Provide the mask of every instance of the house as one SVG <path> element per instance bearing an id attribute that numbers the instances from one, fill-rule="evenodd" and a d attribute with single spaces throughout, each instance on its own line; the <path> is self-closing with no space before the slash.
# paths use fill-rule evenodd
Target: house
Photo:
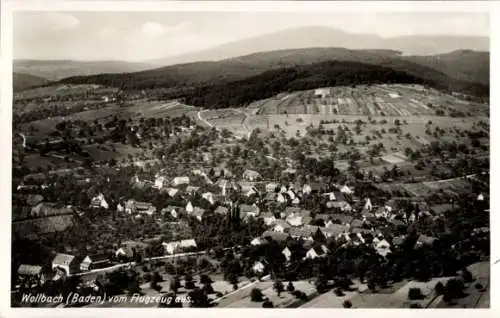
<path id="1" fill-rule="evenodd" d="M 193 213 L 194 209 L 194 207 L 190 201 L 189 201 L 186 206 L 185 209 L 188 214 L 189 214 Z"/>
<path id="2" fill-rule="evenodd" d="M 155 181 L 153 187 L 159 190 L 161 190 L 164 186 L 166 182 L 166 178 L 163 176 L 156 176 Z"/>
<path id="3" fill-rule="evenodd" d="M 339 237 L 344 233 L 346 232 L 348 228 L 346 226 L 338 224 L 330 224 L 330 225 L 323 227 L 320 228 L 320 229 L 325 236 L 325 237 L 330 238 L 330 237 L 335 238 Z"/>
<path id="4" fill-rule="evenodd" d="M 156 207 L 153 206 L 152 203 L 146 202 L 135 202 L 134 210 L 133 213 L 142 214 L 146 214 L 150 216 L 154 214 L 156 211 Z"/>
<path id="5" fill-rule="evenodd" d="M 108 209 L 109 207 L 109 206 L 102 193 L 101 192 L 98 196 L 94 197 L 91 201 L 90 207 L 93 208 L 101 208 Z"/>
<path id="6" fill-rule="evenodd" d="M 306 253 L 306 254 L 305 258 L 310 259 L 314 259 L 320 257 L 325 257 L 329 251 L 327 247 L 324 245 L 318 245 L 320 246 L 315 246 L 309 249 Z"/>
<path id="7" fill-rule="evenodd" d="M 34 278 L 38 280 L 42 285 L 45 280 L 45 278 L 42 272 L 42 267 L 38 265 L 34 265 L 22 264 L 18 267 L 17 273 L 20 279 L 30 278 L 28 279 Z"/>
<path id="8" fill-rule="evenodd" d="M 289 235 L 285 233 L 281 232 L 271 231 L 265 231 L 261 236 L 261 237 L 266 239 L 270 239 L 277 242 L 284 242 L 288 239 Z"/>
<path id="9" fill-rule="evenodd" d="M 484 196 L 482 193 L 478 195 L 477 200 L 480 201 L 484 201 Z"/>
<path id="10" fill-rule="evenodd" d="M 286 193 L 290 199 L 291 201 L 292 199 L 292 201 L 296 199 L 297 197 L 296 193 L 291 189 L 289 189 Z"/>
<path id="11" fill-rule="evenodd" d="M 316 232 L 316 231 L 320 228 L 316 226 L 306 225 L 305 226 L 299 227 L 291 227 L 288 231 L 288 235 L 289 233 L 292 238 L 301 238 L 307 240 L 313 240 L 313 237 Z"/>
<path id="12" fill-rule="evenodd" d="M 295 205 L 296 205 L 300 204 L 300 200 L 299 197 L 295 197 L 292 201 L 291 203 Z"/>
<path id="13" fill-rule="evenodd" d="M 256 181 L 262 178 L 262 177 L 257 171 L 246 169 L 243 174 L 242 176 L 244 180 L 245 179 L 249 181 Z"/>
<path id="14" fill-rule="evenodd" d="M 119 248 L 115 251 L 115 257 L 120 258 L 125 258 L 129 259 L 133 257 L 135 253 L 141 253 L 145 250 L 148 245 L 142 242 L 134 241 L 125 241 L 121 243 Z"/>
<path id="15" fill-rule="evenodd" d="M 86 256 L 80 264 L 80 270 L 83 271 L 88 271 L 92 269 L 100 268 L 105 267 L 108 263 L 109 265 L 109 256 L 105 254 L 97 254 L 99 255 Z"/>
<path id="16" fill-rule="evenodd" d="M 259 216 L 260 212 L 260 208 L 256 205 L 241 204 L 239 207 L 241 215 L 251 216 L 255 217 Z"/>
<path id="17" fill-rule="evenodd" d="M 189 177 L 185 176 L 181 176 L 183 177 L 175 177 L 172 182 L 173 186 L 177 186 L 187 184 L 191 183 Z"/>
<path id="18" fill-rule="evenodd" d="M 325 194 L 324 195 L 329 197 L 329 201 L 334 201 L 341 202 L 345 201 L 345 197 L 344 194 L 338 191 L 333 191 Z"/>
<path id="19" fill-rule="evenodd" d="M 363 225 L 363 221 L 359 219 L 353 219 L 350 224 L 350 227 L 353 228 L 361 228 Z"/>
<path id="20" fill-rule="evenodd" d="M 287 247 L 285 247 L 282 251 L 282 253 L 285 257 L 287 261 L 290 261 L 291 259 L 292 254 L 289 248 Z"/>
<path id="21" fill-rule="evenodd" d="M 264 273 L 265 269 L 265 265 L 260 261 L 256 261 L 252 267 L 252 271 L 256 274 L 260 274 Z"/>
<path id="22" fill-rule="evenodd" d="M 314 97 L 316 98 L 320 98 L 322 99 L 327 97 L 331 97 L 332 95 L 330 88 L 318 88 L 320 89 L 315 89 L 314 93 Z"/>
<path id="23" fill-rule="evenodd" d="M 258 195 L 259 194 L 258 190 L 254 187 L 252 187 L 244 194 L 248 197 L 250 197 L 254 195 Z"/>
<path id="24" fill-rule="evenodd" d="M 227 207 L 219 205 L 215 210 L 214 213 L 219 214 L 221 214 L 226 215 L 229 211 L 229 209 Z"/>
<path id="25" fill-rule="evenodd" d="M 179 190 L 175 188 L 167 188 L 166 190 L 168 194 L 170 197 L 174 197 L 178 192 Z"/>
<path id="26" fill-rule="evenodd" d="M 436 238 L 430 236 L 424 235 L 419 235 L 419 236 L 416 244 L 418 248 L 419 247 L 426 245 L 432 245 Z"/>
<path id="27" fill-rule="evenodd" d="M 29 194 L 31 195 L 28 195 L 26 201 L 27 205 L 32 206 L 32 207 L 37 205 L 41 203 L 44 199 L 44 197 L 43 196 L 39 194 L 33 195 Z"/>
<path id="28" fill-rule="evenodd" d="M 287 201 L 287 196 L 282 193 L 279 193 L 276 198 L 276 201 L 280 203 L 286 203 Z"/>
<path id="29" fill-rule="evenodd" d="M 188 240 L 183 240 L 170 242 L 166 243 L 162 243 L 165 249 L 168 254 L 174 254 L 185 249 L 191 248 L 195 248 L 198 246 L 197 245 L 194 239 L 186 239 Z"/>
<path id="30" fill-rule="evenodd" d="M 183 207 L 173 206 L 169 205 L 161 210 L 161 214 L 163 215 L 167 213 L 171 215 L 174 218 L 178 218 L 183 211 L 184 209 Z"/>
<path id="31" fill-rule="evenodd" d="M 296 169 L 288 168 L 284 170 L 283 169 L 282 174 L 290 176 L 294 176 L 297 172 Z"/>
<path id="32" fill-rule="evenodd" d="M 190 214 L 192 215 L 198 219 L 200 221 L 202 221 L 203 216 L 205 212 L 205 210 L 199 207 L 194 207 L 194 209 L 192 213 Z"/>
<path id="33" fill-rule="evenodd" d="M 253 239 L 250 243 L 252 246 L 256 246 L 261 245 L 267 243 L 267 242 L 264 238 L 260 237 L 257 237 Z"/>
<path id="34" fill-rule="evenodd" d="M 274 225 L 277 219 L 276 218 L 273 213 L 269 212 L 264 213 L 260 214 L 260 216 L 263 220 L 266 225 L 269 226 Z"/>
<path id="35" fill-rule="evenodd" d="M 373 208 L 370 198 L 367 198 L 365 203 L 364 208 L 367 211 L 371 211 Z"/>
<path id="36" fill-rule="evenodd" d="M 206 192 L 202 194 L 202 198 L 209 202 L 212 206 L 215 202 L 215 201 L 213 193 L 209 192 Z"/>
<path id="37" fill-rule="evenodd" d="M 197 187 L 189 185 L 189 186 L 186 187 L 185 192 L 189 194 L 193 194 L 197 192 L 199 189 L 199 187 Z"/>
<path id="38" fill-rule="evenodd" d="M 385 257 L 391 252 L 390 248 L 390 244 L 387 240 L 383 239 L 379 240 L 377 238 L 377 241 L 374 240 L 374 247 L 378 254 L 384 257 Z"/>
<path id="39" fill-rule="evenodd" d="M 310 185 L 308 184 L 304 184 L 302 191 L 305 194 L 310 194 L 312 191 L 312 189 Z"/>
<path id="40" fill-rule="evenodd" d="M 266 190 L 267 192 L 272 193 L 276 192 L 277 188 L 278 188 L 278 184 L 274 182 L 272 182 L 266 185 Z"/>
<path id="41" fill-rule="evenodd" d="M 351 223 L 354 218 L 352 216 L 344 214 L 330 214 L 329 216 L 332 221 L 334 221 L 331 223 L 339 223 L 344 225 L 349 224 Z"/>
<path id="42" fill-rule="evenodd" d="M 334 208 L 339 209 L 344 212 L 348 212 L 352 211 L 352 208 L 350 204 L 344 201 L 328 201 L 326 205 L 327 208 L 332 209 Z"/>
<path id="43" fill-rule="evenodd" d="M 280 219 L 278 219 L 278 221 L 277 219 L 273 228 L 273 231 L 278 232 L 284 233 L 292 227 L 285 221 Z"/>
<path id="44" fill-rule="evenodd" d="M 341 186 L 340 192 L 344 194 L 351 195 L 355 192 L 354 191 L 346 185 L 345 184 L 342 188 Z"/>
<path id="45" fill-rule="evenodd" d="M 303 217 L 302 215 L 294 214 L 290 214 L 290 215 L 286 217 L 286 222 L 292 226 L 298 227 L 306 224 L 309 224 L 304 222 Z"/>
<path id="46" fill-rule="evenodd" d="M 55 257 L 52 262 L 52 270 L 57 271 L 55 270 L 63 271 L 67 277 L 68 276 L 71 275 L 79 271 L 79 265 L 77 261 L 76 260 L 75 256 L 69 254 L 59 253 L 55 256 Z"/>

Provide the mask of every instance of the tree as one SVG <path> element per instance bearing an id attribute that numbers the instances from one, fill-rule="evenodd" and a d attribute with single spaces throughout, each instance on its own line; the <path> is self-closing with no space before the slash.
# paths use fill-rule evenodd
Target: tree
<path id="1" fill-rule="evenodd" d="M 263 295 L 260 289 L 256 288 L 253 288 L 251 291 L 251 301 L 254 302 L 259 302 L 263 300 Z"/>
<path id="2" fill-rule="evenodd" d="M 296 289 L 295 288 L 292 282 L 290 280 L 289 282 L 286 289 L 287 289 L 287 291 L 291 293 L 292 292 Z"/>
<path id="3" fill-rule="evenodd" d="M 206 308 L 211 306 L 211 304 L 207 296 L 203 290 L 198 288 L 196 288 L 187 294 L 189 295 L 189 296 L 191 300 L 190 305 L 191 307 L 200 308 Z"/>
<path id="4" fill-rule="evenodd" d="M 268 301 L 263 302 L 262 304 L 262 308 L 274 308 L 274 306 L 272 302 L 268 300 Z"/>
<path id="5" fill-rule="evenodd" d="M 133 281 L 128 285 L 127 290 L 129 296 L 130 296 L 137 293 L 141 293 L 141 289 L 137 281 Z"/>
<path id="6" fill-rule="evenodd" d="M 177 291 L 181 286 L 180 282 L 178 277 L 177 276 L 173 278 L 170 283 L 170 290 L 176 293 Z"/>
<path id="7" fill-rule="evenodd" d="M 277 293 L 278 297 L 280 296 L 281 292 L 285 291 L 284 290 L 284 286 L 283 284 L 280 280 L 276 280 L 274 283 L 273 287 Z"/>
<path id="8" fill-rule="evenodd" d="M 443 295 L 445 291 L 445 287 L 442 282 L 438 282 L 435 286 L 434 290 L 437 295 Z"/>

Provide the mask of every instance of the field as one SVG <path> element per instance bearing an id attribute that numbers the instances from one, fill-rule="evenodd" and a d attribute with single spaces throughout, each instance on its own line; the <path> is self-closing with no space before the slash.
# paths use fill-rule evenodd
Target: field
<path id="1" fill-rule="evenodd" d="M 433 90 L 425 89 L 421 86 L 405 85 L 375 85 L 373 86 L 341 87 L 330 88 L 330 94 L 324 95 L 316 95 L 314 90 L 301 91 L 297 92 L 280 94 L 272 98 L 252 103 L 248 107 L 260 115 L 293 114 L 322 115 L 322 116 L 337 115 L 372 116 L 430 116 L 435 114 L 438 109 L 446 113 L 455 111 L 470 112 L 475 115 L 485 115 L 485 108 L 477 104 L 460 100 Z"/>
<path id="2" fill-rule="evenodd" d="M 56 98 L 61 97 L 78 95 L 90 93 L 103 95 L 116 93 L 119 89 L 105 87 L 98 85 L 80 84 L 82 85 L 55 85 L 24 90 L 20 92 L 14 94 L 14 99 L 16 100 L 36 98 L 45 97 L 52 97 Z"/>
<path id="3" fill-rule="evenodd" d="M 264 296 L 273 303 L 274 307 L 285 308 L 296 307 L 299 303 L 295 296 L 286 291 L 281 293 L 279 297 L 276 292 L 273 288 L 271 282 L 261 289 Z M 226 307 L 235 308 L 262 308 L 262 302 L 252 302 L 250 297 L 248 296 L 240 300 L 232 303 Z M 295 289 L 303 292 L 309 297 L 313 296 L 317 293 L 315 287 L 311 284 L 306 281 L 297 281 L 293 282 Z M 251 291 L 252 288 L 247 288 Z"/>

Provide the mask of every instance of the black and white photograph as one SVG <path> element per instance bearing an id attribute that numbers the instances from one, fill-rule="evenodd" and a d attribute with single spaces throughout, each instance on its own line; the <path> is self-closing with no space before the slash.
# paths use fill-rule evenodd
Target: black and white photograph
<path id="1" fill-rule="evenodd" d="M 350 10 L 292 10 L 278 4 L 271 10 L 216 10 L 204 4 L 200 9 L 136 10 L 99 10 L 99 1 L 87 1 L 91 10 L 26 9 L 12 10 L 12 73 L 12 103 L 1 107 L 11 109 L 11 155 L 6 176 L 10 184 L 8 219 L 10 254 L 3 253 L 10 266 L 9 302 L 11 308 L 192 308 L 453 309 L 490 309 L 490 300 L 490 200 L 490 11 L 484 10 L 450 10 L 364 10 L 359 6 Z M 432 7 L 432 1 L 422 1 L 420 5 Z"/>

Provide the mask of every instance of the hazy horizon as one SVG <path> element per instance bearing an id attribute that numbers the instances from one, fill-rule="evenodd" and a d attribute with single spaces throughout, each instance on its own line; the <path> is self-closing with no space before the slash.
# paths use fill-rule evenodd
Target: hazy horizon
<path id="1" fill-rule="evenodd" d="M 14 59 L 41 60 L 112 61 L 145 62 L 156 59 L 168 58 L 212 48 L 219 45 L 284 30 L 305 27 L 327 27 L 350 33 L 376 35 L 386 38 L 405 36 L 490 36 L 489 13 L 334 13 L 262 12 L 15 12 L 13 24 Z"/>

